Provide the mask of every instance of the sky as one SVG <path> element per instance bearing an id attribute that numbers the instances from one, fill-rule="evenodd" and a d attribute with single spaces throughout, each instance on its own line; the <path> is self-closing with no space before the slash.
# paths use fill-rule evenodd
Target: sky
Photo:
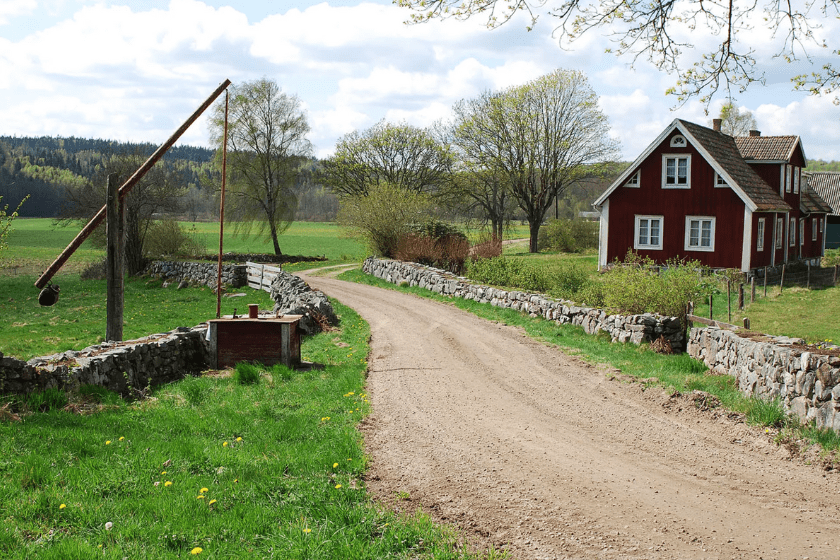
<path id="1" fill-rule="evenodd" d="M 491 90 L 520 85 L 559 68 L 584 71 L 610 124 L 610 135 L 620 142 L 622 160 L 633 161 L 675 117 L 707 126 L 726 98 L 722 94 L 707 108 L 695 99 L 675 108 L 676 100 L 664 93 L 677 79 L 641 59 L 636 62 L 604 52 L 612 45 L 603 34 L 589 32 L 567 49 L 560 49 L 549 16 L 542 15 L 533 31 L 525 30 L 529 20 L 521 17 L 490 31 L 483 19 L 437 21 L 416 25 L 404 24 L 412 13 L 385 0 L 280 1 L 276 0 L 0 0 L 0 136 L 69 136 L 162 144 L 226 78 L 236 83 L 264 78 L 275 80 L 285 93 L 298 96 L 312 128 L 309 137 L 317 157 L 329 157 L 342 135 L 370 127 L 382 119 L 424 127 L 449 118 L 453 104 Z M 789 76 L 811 68 L 806 64 L 788 65 L 774 58 L 770 40 L 755 29 L 747 38 L 755 45 L 755 56 L 768 81 L 736 96 L 735 102 L 752 112 L 763 135 L 800 135 L 809 159 L 840 160 L 840 107 L 833 104 L 834 96 L 815 97 L 792 91 Z M 205 117 L 191 126 L 178 143 L 210 146 Z M 720 39 L 697 30 L 690 36 L 700 52 Z M 840 22 L 828 19 L 820 34 L 840 33 Z"/>

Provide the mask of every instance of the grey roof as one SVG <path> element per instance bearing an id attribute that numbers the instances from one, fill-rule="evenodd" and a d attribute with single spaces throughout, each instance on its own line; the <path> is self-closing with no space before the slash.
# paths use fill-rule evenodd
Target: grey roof
<path id="1" fill-rule="evenodd" d="M 840 215 L 840 173 L 836 172 L 810 172 L 806 174 L 807 178 L 807 182 L 810 187 L 830 208 L 830 214 Z"/>

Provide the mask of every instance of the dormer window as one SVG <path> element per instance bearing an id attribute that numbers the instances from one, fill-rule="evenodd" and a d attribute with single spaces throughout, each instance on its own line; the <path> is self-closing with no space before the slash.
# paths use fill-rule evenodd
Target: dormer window
<path id="1" fill-rule="evenodd" d="M 639 188 L 640 186 L 640 171 L 637 170 L 628 180 L 625 184 L 624 187 Z"/>
<path id="2" fill-rule="evenodd" d="M 690 155 L 662 155 L 662 188 L 690 188 L 690 163 L 691 159 Z"/>
<path id="3" fill-rule="evenodd" d="M 728 185 L 726 181 L 721 175 L 716 172 L 715 175 L 715 181 L 714 185 L 716 188 L 720 188 L 727 187 Z"/>
<path id="4" fill-rule="evenodd" d="M 670 142 L 670 147 L 676 147 L 683 148 L 687 146 L 686 140 L 683 136 L 679 135 L 675 135 Z"/>

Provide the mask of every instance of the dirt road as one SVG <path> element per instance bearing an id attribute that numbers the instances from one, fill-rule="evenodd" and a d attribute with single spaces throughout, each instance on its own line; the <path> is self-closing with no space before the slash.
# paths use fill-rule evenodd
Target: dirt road
<path id="1" fill-rule="evenodd" d="M 840 559 L 840 476 L 789 458 L 787 450 L 776 447 L 762 430 L 750 427 L 719 412 L 698 410 L 691 401 L 615 377 L 607 368 L 591 366 L 525 337 L 518 329 L 489 322 L 446 305 L 395 292 L 326 278 L 306 277 L 310 284 L 358 311 L 372 326 L 368 389 L 373 411 L 364 429 L 371 466 L 368 487 L 374 496 L 410 512 L 420 507 L 441 521 L 456 524 L 479 543 L 506 549 L 517 559 L 693 559 L 705 558 L 772 559 Z"/>

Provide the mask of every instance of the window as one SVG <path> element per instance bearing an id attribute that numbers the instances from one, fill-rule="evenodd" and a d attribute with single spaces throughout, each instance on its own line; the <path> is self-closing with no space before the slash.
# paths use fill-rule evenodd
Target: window
<path id="1" fill-rule="evenodd" d="M 716 172 L 715 175 L 715 182 L 714 186 L 717 188 L 725 187 L 728 186 L 728 185 L 724 178 Z"/>
<path id="2" fill-rule="evenodd" d="M 796 218 L 790 218 L 789 237 L 789 244 L 791 247 L 795 246 L 796 232 Z"/>
<path id="3" fill-rule="evenodd" d="M 791 166 L 787 165 L 783 165 L 784 170 L 785 192 L 790 193 L 791 191 Z"/>
<path id="4" fill-rule="evenodd" d="M 804 245 L 805 231 L 805 220 L 804 218 L 800 218 L 799 223 L 799 234 L 800 246 Z"/>
<path id="5" fill-rule="evenodd" d="M 686 223 L 685 250 L 707 251 L 714 251 L 714 239 L 715 217 L 686 216 Z"/>
<path id="6" fill-rule="evenodd" d="M 824 229 L 826 221 L 826 219 L 824 216 L 823 218 L 819 220 L 820 224 L 820 232 L 821 234 L 824 233 Z"/>
<path id="7" fill-rule="evenodd" d="M 757 222 L 757 231 L 756 238 L 757 236 L 756 247 L 757 251 L 763 251 L 764 247 L 765 227 L 765 218 L 759 218 Z"/>
<path id="8" fill-rule="evenodd" d="M 784 218 L 780 217 L 776 219 L 775 235 L 774 233 L 775 243 L 775 249 L 783 249 L 784 229 Z"/>
<path id="9" fill-rule="evenodd" d="M 643 216 L 637 215 L 635 218 L 635 236 L 634 249 L 647 249 L 662 250 L 662 240 L 663 216 Z"/>
<path id="10" fill-rule="evenodd" d="M 793 170 L 793 192 L 796 194 L 800 193 L 799 192 L 799 188 L 800 170 L 798 167 L 794 167 Z"/>
<path id="11" fill-rule="evenodd" d="M 637 170 L 627 181 L 624 186 L 627 187 L 633 187 L 638 188 L 640 185 L 640 171 Z"/>
<path id="12" fill-rule="evenodd" d="M 663 169 L 662 188 L 690 188 L 690 156 L 671 156 L 663 155 Z"/>
<path id="13" fill-rule="evenodd" d="M 675 135 L 671 140 L 670 142 L 670 146 L 673 147 L 685 147 L 687 144 L 686 140 L 683 136 L 679 135 Z"/>
<path id="14" fill-rule="evenodd" d="M 818 218 L 812 218 L 812 241 L 817 241 L 818 235 L 818 225 L 820 221 Z"/>

